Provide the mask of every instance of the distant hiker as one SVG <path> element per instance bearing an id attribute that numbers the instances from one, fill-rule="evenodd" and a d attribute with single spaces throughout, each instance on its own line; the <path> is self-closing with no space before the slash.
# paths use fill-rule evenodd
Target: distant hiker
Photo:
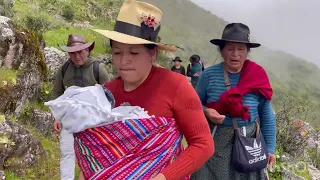
<path id="1" fill-rule="evenodd" d="M 174 62 L 174 66 L 170 69 L 173 71 L 181 74 L 185 76 L 186 74 L 184 66 L 181 65 L 182 59 L 181 61 L 180 57 L 176 57 L 173 61 Z"/>
<path id="2" fill-rule="evenodd" d="M 144 2 L 133 0 L 125 0 L 121 8 L 113 31 L 97 29 L 95 31 L 109 38 L 112 51 L 113 62 L 120 76 L 104 85 L 115 97 L 115 108 L 124 105 L 138 106 L 144 108 L 154 119 L 133 119 L 108 126 L 101 131 L 91 131 L 87 134 L 96 134 L 94 141 L 91 146 L 84 142 L 92 142 L 85 136 L 75 136 L 77 160 L 86 179 L 137 179 L 166 180 L 188 178 L 190 174 L 195 171 L 213 154 L 214 146 L 209 127 L 201 107 L 199 97 L 186 78 L 167 69 L 154 66 L 153 63 L 156 59 L 160 50 L 175 52 L 177 47 L 156 42 L 160 29 L 163 12 L 155 6 Z M 189 146 L 184 150 L 182 146 L 182 139 L 185 136 Z M 103 145 L 102 149 L 95 147 Z"/>
<path id="3" fill-rule="evenodd" d="M 86 43 L 81 35 L 75 34 L 71 34 L 68 38 L 67 46 L 61 46 L 62 50 L 69 53 L 70 58 L 60 67 L 56 74 L 53 91 L 54 99 L 62 95 L 67 87 L 74 86 L 84 87 L 88 86 L 92 86 L 96 84 L 102 84 L 108 81 L 109 79 L 107 70 L 104 68 L 103 64 L 96 61 L 89 57 L 90 52 L 94 49 L 94 42 Z M 62 130 L 60 134 L 60 147 L 61 155 L 60 166 L 61 180 L 73 180 L 75 175 L 75 161 L 74 144 L 74 140 L 73 135 L 66 132 L 67 131 Z M 62 126 L 55 119 L 54 124 L 54 129 L 60 132 Z"/>
<path id="4" fill-rule="evenodd" d="M 190 57 L 190 62 L 187 68 L 187 76 L 190 77 L 191 77 L 191 83 L 194 88 L 196 88 L 199 78 L 200 74 L 204 69 L 203 63 L 201 62 L 200 57 L 199 55 L 194 55 Z"/>
<path id="5" fill-rule="evenodd" d="M 190 69 L 191 71 L 192 66 L 192 62 L 198 63 L 201 64 L 202 68 L 202 72 L 203 71 L 205 70 L 204 65 L 199 55 L 194 55 L 190 57 L 189 63 L 187 69 Z"/>
<path id="6" fill-rule="evenodd" d="M 211 127 L 215 142 L 215 153 L 198 171 L 191 176 L 191 180 L 202 180 L 207 179 L 218 180 L 222 179 L 239 180 L 265 180 L 267 176 L 266 170 L 267 166 L 272 167 L 275 162 L 276 132 L 276 119 L 272 108 L 271 101 L 273 93 L 266 71 L 259 65 L 254 62 L 247 59 L 249 53 L 251 48 L 258 48 L 260 44 L 250 42 L 250 32 L 249 27 L 241 23 L 231 23 L 226 26 L 222 35 L 222 39 L 214 39 L 209 42 L 218 46 L 224 62 L 208 67 L 201 75 L 196 90 L 201 100 L 205 114 Z"/>

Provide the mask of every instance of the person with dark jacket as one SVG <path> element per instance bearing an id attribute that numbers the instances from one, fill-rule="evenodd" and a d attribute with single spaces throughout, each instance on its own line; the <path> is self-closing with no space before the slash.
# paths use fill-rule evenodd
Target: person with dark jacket
<path id="1" fill-rule="evenodd" d="M 201 72 L 204 71 L 204 66 L 203 64 L 200 60 L 200 56 L 198 55 L 194 55 L 190 57 L 190 62 L 188 66 L 187 67 L 187 76 L 190 77 L 191 77 L 191 83 L 194 88 L 196 88 L 199 77 Z"/>
<path id="2" fill-rule="evenodd" d="M 177 57 L 173 60 L 174 64 L 174 65 L 171 69 L 171 71 L 173 71 L 181 74 L 185 76 L 186 74 L 184 66 L 181 65 L 182 59 L 181 61 L 180 57 Z"/>
<path id="3" fill-rule="evenodd" d="M 68 38 L 67 46 L 63 46 L 59 47 L 64 51 L 68 53 L 70 57 L 59 69 L 56 74 L 54 84 L 53 93 L 54 99 L 55 99 L 62 95 L 67 88 L 71 86 L 77 86 L 81 87 L 92 86 L 96 84 L 103 84 L 108 81 L 111 80 L 107 71 L 102 64 L 88 56 L 94 47 L 94 42 L 90 42 L 86 43 L 82 36 L 77 34 L 71 34 Z M 74 140 L 73 135 L 64 130 L 61 130 L 61 125 L 56 119 L 54 122 L 54 127 L 56 131 L 60 132 L 60 152 L 61 150 L 60 168 L 61 180 L 73 180 L 75 175 L 75 161 L 76 161 L 74 149 Z"/>

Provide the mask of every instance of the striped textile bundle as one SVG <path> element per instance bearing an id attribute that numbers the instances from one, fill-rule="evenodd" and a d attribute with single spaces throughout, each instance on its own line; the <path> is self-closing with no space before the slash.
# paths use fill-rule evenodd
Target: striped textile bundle
<path id="1" fill-rule="evenodd" d="M 121 180 L 126 179 L 144 179 L 148 180 L 157 175 L 160 171 L 171 163 L 182 152 L 183 148 L 181 143 L 182 135 L 173 118 L 149 118 L 147 119 L 132 119 L 86 130 L 75 134 L 75 150 L 77 159 L 80 167 L 86 179 L 94 180 L 117 179 Z"/>

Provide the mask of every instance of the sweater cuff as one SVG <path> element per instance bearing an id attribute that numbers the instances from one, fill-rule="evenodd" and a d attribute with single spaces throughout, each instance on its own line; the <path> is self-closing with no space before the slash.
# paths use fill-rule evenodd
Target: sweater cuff
<path id="1" fill-rule="evenodd" d="M 203 105 L 202 104 L 202 109 L 203 111 L 207 109 L 207 107 Z"/>
<path id="2" fill-rule="evenodd" d="M 275 152 L 275 148 L 267 148 L 268 152 L 269 153 L 274 154 Z"/>

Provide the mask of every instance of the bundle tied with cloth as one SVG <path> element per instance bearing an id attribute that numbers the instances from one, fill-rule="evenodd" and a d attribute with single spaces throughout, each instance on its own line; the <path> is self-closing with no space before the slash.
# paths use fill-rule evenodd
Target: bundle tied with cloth
<path id="1" fill-rule="evenodd" d="M 45 103 L 50 109 L 54 118 L 62 123 L 62 128 L 69 132 L 74 134 L 75 144 L 75 151 L 78 163 L 86 179 L 149 179 L 157 175 L 161 170 L 172 162 L 182 151 L 181 142 L 182 135 L 175 124 L 173 118 L 157 117 L 150 116 L 142 107 L 126 105 L 114 108 L 115 101 L 113 96 L 110 91 L 100 85 L 96 84 L 95 86 L 82 87 L 72 86 L 66 89 L 63 95 L 54 100 Z"/>

